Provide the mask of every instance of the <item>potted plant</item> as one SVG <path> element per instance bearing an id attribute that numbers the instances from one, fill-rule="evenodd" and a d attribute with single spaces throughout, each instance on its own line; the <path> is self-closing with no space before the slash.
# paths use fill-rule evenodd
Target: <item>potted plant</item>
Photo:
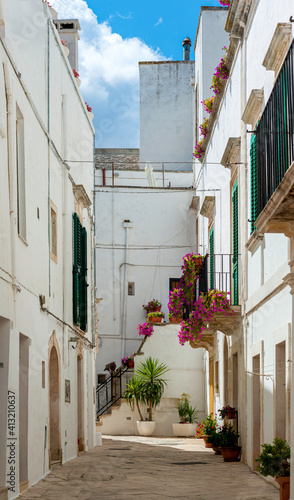
<path id="1" fill-rule="evenodd" d="M 219 433 L 220 435 L 220 448 L 224 461 L 239 461 L 239 457 L 242 447 L 238 446 L 238 442 L 239 434 L 234 430 L 232 425 L 224 424 Z"/>
<path id="2" fill-rule="evenodd" d="M 66 41 L 62 39 L 61 38 L 61 42 L 64 48 L 64 50 L 67 57 L 69 54 L 69 49 L 67 43 L 67 41 Z"/>
<path id="3" fill-rule="evenodd" d="M 127 402 L 131 407 L 132 411 L 134 410 L 134 405 L 136 402 L 136 406 L 140 417 L 140 421 L 144 420 L 140 409 L 139 404 L 142 400 L 142 384 L 138 377 L 132 377 L 128 383 L 126 384 L 126 388 L 123 395 Z"/>
<path id="4" fill-rule="evenodd" d="M 73 68 L 73 73 L 76 79 L 76 81 L 79 88 L 81 84 L 81 80 L 79 78 L 79 73 L 74 69 Z"/>
<path id="5" fill-rule="evenodd" d="M 132 354 L 131 356 L 127 356 L 121 360 L 121 363 L 123 367 L 133 368 L 134 366 L 134 359 Z"/>
<path id="6" fill-rule="evenodd" d="M 200 422 L 199 422 L 196 428 L 196 433 L 195 437 L 199 439 L 202 439 L 204 435 L 204 426 L 205 420 L 204 420 Z"/>
<path id="7" fill-rule="evenodd" d="M 196 422 L 198 412 L 197 409 L 192 407 L 190 403 L 190 397 L 187 393 L 183 393 L 177 404 L 179 417 L 180 419 L 180 423 L 173 424 L 173 432 L 175 436 L 183 436 L 188 437 L 193 435 L 193 423 Z"/>
<path id="8" fill-rule="evenodd" d="M 217 421 L 215 415 L 214 417 L 212 412 L 203 422 L 204 423 L 203 430 L 203 438 L 205 443 L 205 447 L 208 448 L 212 448 L 212 444 L 207 441 L 207 437 L 215 433 L 217 428 Z"/>
<path id="9" fill-rule="evenodd" d="M 226 406 L 218 410 L 219 413 L 221 418 L 223 419 L 227 416 L 228 419 L 235 419 L 236 417 L 236 408 L 232 407 L 229 405 Z"/>
<path id="10" fill-rule="evenodd" d="M 116 363 L 114 362 L 109 362 L 111 363 L 106 364 L 104 370 L 105 371 L 114 372 L 116 369 Z"/>
<path id="11" fill-rule="evenodd" d="M 208 443 L 212 445 L 212 448 L 217 455 L 221 455 L 220 444 L 221 446 L 221 434 L 220 432 L 216 430 L 217 431 L 212 434 L 208 435 L 206 439 L 207 439 L 207 443 Z"/>
<path id="12" fill-rule="evenodd" d="M 153 300 L 149 301 L 147 305 L 144 305 L 142 306 L 145 311 L 146 311 L 146 315 L 151 312 L 157 312 L 161 310 L 162 304 L 156 299 L 151 299 Z"/>
<path id="13" fill-rule="evenodd" d="M 257 469 L 260 474 L 264 476 L 273 476 L 279 484 L 280 488 L 280 500 L 289 500 L 290 496 L 290 447 L 287 441 L 281 438 L 274 438 L 273 445 L 264 443 L 262 446 L 263 450 L 256 460 L 260 464 Z"/>
<path id="14" fill-rule="evenodd" d="M 139 380 L 141 390 L 140 397 L 143 402 L 149 406 L 149 421 L 137 421 L 137 426 L 139 434 L 144 436 L 148 436 L 152 435 L 155 429 L 155 421 L 152 420 L 152 409 L 156 407 L 160 403 L 164 390 L 164 388 L 167 384 L 166 380 L 162 377 L 169 369 L 164 363 L 160 363 L 158 359 L 148 357 L 145 361 L 140 363 L 135 373 Z"/>
<path id="15" fill-rule="evenodd" d="M 182 321 L 183 317 L 183 310 L 185 298 L 182 288 L 174 288 L 169 294 L 169 300 L 168 305 L 169 315 L 168 315 L 170 324 L 171 323 L 179 323 Z"/>
<path id="16" fill-rule="evenodd" d="M 150 323 L 157 323 L 155 322 L 161 323 L 165 316 L 166 315 L 162 312 L 149 312 L 147 316 L 147 322 Z"/>

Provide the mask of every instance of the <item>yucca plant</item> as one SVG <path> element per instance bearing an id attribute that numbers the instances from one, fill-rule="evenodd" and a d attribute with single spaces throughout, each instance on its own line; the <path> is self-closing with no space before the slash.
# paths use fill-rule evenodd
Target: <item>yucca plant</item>
<path id="1" fill-rule="evenodd" d="M 139 406 L 139 402 L 143 401 L 142 398 L 142 383 L 140 379 L 136 377 L 132 377 L 126 385 L 126 388 L 124 392 L 123 396 L 127 401 L 127 402 L 131 407 L 133 411 L 134 407 L 134 404 L 136 404 L 137 409 L 139 413 L 140 419 L 142 422 L 144 420 Z"/>
<path id="2" fill-rule="evenodd" d="M 152 408 L 156 407 L 160 403 L 164 390 L 164 388 L 167 384 L 166 380 L 161 377 L 170 369 L 163 363 L 160 363 L 158 359 L 155 359 L 149 356 L 145 361 L 140 363 L 136 371 L 135 372 L 139 379 L 141 383 L 141 400 L 149 406 L 149 421 L 152 421 Z"/>
<path id="3" fill-rule="evenodd" d="M 181 423 L 194 423 L 197 419 L 198 412 L 195 406 L 195 408 L 194 409 L 190 403 L 190 397 L 187 393 L 183 393 L 177 404 L 178 408 L 178 411 Z"/>

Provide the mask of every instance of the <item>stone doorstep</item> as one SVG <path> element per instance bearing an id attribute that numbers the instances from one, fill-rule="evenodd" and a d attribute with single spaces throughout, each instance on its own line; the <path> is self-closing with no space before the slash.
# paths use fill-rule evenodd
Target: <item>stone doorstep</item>
<path id="1" fill-rule="evenodd" d="M 1 487 L 0 485 L 0 500 L 7 500 L 8 498 L 8 487 Z"/>
<path id="2" fill-rule="evenodd" d="M 29 488 L 29 481 L 27 480 L 23 481 L 20 481 L 19 486 L 20 493 L 22 493 Z"/>

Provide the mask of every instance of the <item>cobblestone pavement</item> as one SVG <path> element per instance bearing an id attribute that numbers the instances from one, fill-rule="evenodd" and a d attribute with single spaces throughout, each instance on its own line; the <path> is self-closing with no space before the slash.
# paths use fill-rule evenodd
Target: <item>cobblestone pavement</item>
<path id="1" fill-rule="evenodd" d="M 55 466 L 52 473 L 21 495 L 24 499 L 63 500 L 79 499 L 88 500 L 128 500 L 132 499 L 145 500 L 171 499 L 226 500 L 279 500 L 279 490 L 251 471 L 244 463 L 225 463 L 221 456 L 216 456 L 212 450 L 205 449 L 201 440 L 176 438 L 146 438 L 131 436 L 119 436 L 107 437 L 103 436 L 103 445 L 85 453 L 61 466 Z"/>

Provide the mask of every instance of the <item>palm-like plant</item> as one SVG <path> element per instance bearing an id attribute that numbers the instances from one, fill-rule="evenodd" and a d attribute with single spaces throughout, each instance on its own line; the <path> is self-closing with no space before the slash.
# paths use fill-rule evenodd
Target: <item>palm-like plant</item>
<path id="1" fill-rule="evenodd" d="M 140 420 L 143 421 L 143 417 L 139 406 L 139 402 L 142 401 L 142 382 L 136 377 L 132 377 L 126 385 L 126 388 L 124 392 L 123 396 L 127 401 L 127 402 L 131 407 L 133 411 L 134 404 L 135 402 L 140 416 Z"/>
<path id="2" fill-rule="evenodd" d="M 164 388 L 167 383 L 162 377 L 169 369 L 164 363 L 160 363 L 158 359 L 155 359 L 149 356 L 145 361 L 140 363 L 135 373 L 136 373 L 139 379 L 142 384 L 141 388 L 142 388 L 141 398 L 143 402 L 149 405 L 149 421 L 153 420 L 152 419 L 152 408 L 157 406 L 159 404 L 163 394 Z"/>

